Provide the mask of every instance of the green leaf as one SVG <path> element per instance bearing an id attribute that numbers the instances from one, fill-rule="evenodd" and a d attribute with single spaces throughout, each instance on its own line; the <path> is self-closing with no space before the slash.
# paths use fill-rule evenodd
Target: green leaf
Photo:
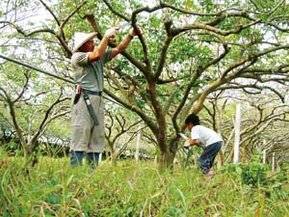
<path id="1" fill-rule="evenodd" d="M 242 174 L 242 170 L 241 167 L 237 166 L 236 169 L 237 174 L 241 175 Z"/>

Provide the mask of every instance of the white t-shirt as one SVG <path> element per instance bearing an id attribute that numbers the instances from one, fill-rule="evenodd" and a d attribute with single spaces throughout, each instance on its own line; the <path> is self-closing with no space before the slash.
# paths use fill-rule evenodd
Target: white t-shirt
<path id="1" fill-rule="evenodd" d="M 191 131 L 191 137 L 192 139 L 196 139 L 200 140 L 201 145 L 202 147 L 206 147 L 214 143 L 223 141 L 220 135 L 214 131 L 206 127 L 199 125 L 197 125 L 193 127 Z"/>

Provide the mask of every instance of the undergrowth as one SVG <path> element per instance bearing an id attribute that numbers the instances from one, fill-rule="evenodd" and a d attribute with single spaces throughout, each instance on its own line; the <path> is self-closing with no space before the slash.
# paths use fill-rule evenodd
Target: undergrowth
<path id="1" fill-rule="evenodd" d="M 19 157 L 9 157 L 0 151 L 0 175 L 1 179 L 0 188 L 0 210 L 1 216 L 87 216 L 179 216 L 230 216 L 289 216 L 288 196 L 289 190 L 287 179 L 285 173 L 272 174 L 263 176 L 261 182 L 257 181 L 254 185 L 245 183 L 241 172 L 250 170 L 244 166 L 229 166 L 224 166 L 216 175 L 213 180 L 207 181 L 197 168 L 184 169 L 176 164 L 173 172 L 159 173 L 156 165 L 152 162 L 120 161 L 116 167 L 112 167 L 109 163 L 103 163 L 92 173 L 88 167 L 70 168 L 67 158 L 57 159 L 42 157 L 36 167 L 28 173 L 23 168 L 23 159 Z"/>

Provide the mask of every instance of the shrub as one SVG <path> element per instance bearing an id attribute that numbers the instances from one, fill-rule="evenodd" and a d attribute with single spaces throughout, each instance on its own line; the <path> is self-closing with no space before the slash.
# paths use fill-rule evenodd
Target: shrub
<path id="1" fill-rule="evenodd" d="M 268 170 L 268 165 L 260 163 L 254 162 L 252 163 L 247 163 L 231 164 L 223 166 L 222 171 L 223 172 L 228 172 L 232 175 L 236 177 L 236 176 L 240 176 L 243 184 L 249 185 L 250 186 L 255 187 L 259 185 L 265 185 L 267 181 L 267 178 L 266 178 Z"/>

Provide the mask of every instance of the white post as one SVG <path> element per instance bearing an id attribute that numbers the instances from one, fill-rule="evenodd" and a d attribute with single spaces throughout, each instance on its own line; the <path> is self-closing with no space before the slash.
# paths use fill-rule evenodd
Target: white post
<path id="1" fill-rule="evenodd" d="M 141 125 L 139 124 L 137 137 L 136 140 L 136 147 L 135 158 L 137 162 L 139 159 L 139 151 L 141 143 Z"/>
<path id="2" fill-rule="evenodd" d="M 275 152 L 273 152 L 272 157 L 272 171 L 276 170 L 275 169 Z"/>
<path id="3" fill-rule="evenodd" d="M 99 156 L 98 163 L 101 163 L 102 159 L 102 153 L 100 153 Z"/>
<path id="4" fill-rule="evenodd" d="M 266 150 L 267 149 L 263 150 L 263 164 L 267 163 L 266 162 Z"/>
<path id="5" fill-rule="evenodd" d="M 240 136 L 241 119 L 241 103 L 239 102 L 238 101 L 236 105 L 236 109 L 235 126 L 235 137 L 234 148 L 234 152 L 233 163 L 238 163 L 239 161 L 239 152 Z"/>

